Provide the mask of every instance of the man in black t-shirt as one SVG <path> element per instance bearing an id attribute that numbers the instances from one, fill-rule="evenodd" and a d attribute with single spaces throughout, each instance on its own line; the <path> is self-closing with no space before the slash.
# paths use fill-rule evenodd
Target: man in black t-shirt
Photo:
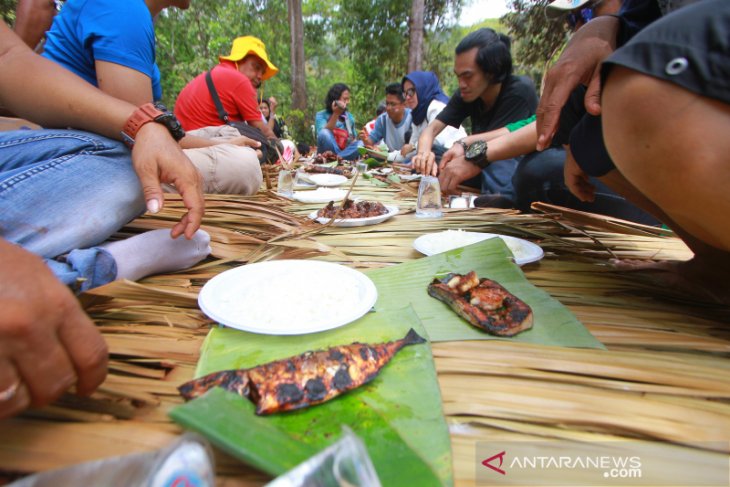
<path id="1" fill-rule="evenodd" d="M 535 113 L 538 101 L 534 86 L 529 78 L 512 75 L 512 62 L 509 39 L 489 28 L 482 28 L 467 35 L 456 48 L 454 70 L 459 82 L 459 92 L 453 95 L 444 109 L 419 137 L 418 152 L 413 159 L 414 168 L 421 173 L 436 175 L 440 172 L 431 149 L 434 138 L 448 125 L 459 127 L 466 118 L 471 118 L 472 133 L 477 134 L 500 128 L 510 123 L 525 119 Z M 471 135 L 454 144 L 443 156 L 440 168 L 444 169 L 448 164 L 457 164 L 465 170 L 459 172 L 463 182 L 481 175 L 481 188 L 483 193 L 500 195 L 512 199 L 514 195 L 511 180 L 518 160 L 486 161 L 486 145 L 473 143 L 479 139 L 476 135 Z M 470 163 L 464 163 L 465 155 Z"/>

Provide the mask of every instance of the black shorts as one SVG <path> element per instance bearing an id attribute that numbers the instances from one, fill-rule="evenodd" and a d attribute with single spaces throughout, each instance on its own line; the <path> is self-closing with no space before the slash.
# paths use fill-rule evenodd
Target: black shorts
<path id="1" fill-rule="evenodd" d="M 680 86 L 694 93 L 730 104 L 730 0 L 703 0 L 681 8 L 652 23 L 640 32 L 605 61 L 602 74 L 604 79 L 612 65 L 618 65 Z"/>
<path id="2" fill-rule="evenodd" d="M 602 85 L 612 66 L 618 65 L 649 76 L 674 83 L 696 94 L 730 103 L 730 0 L 704 0 L 681 8 L 657 20 L 642 30 L 604 62 L 602 69 Z M 593 177 L 601 177 L 615 168 L 604 146 L 601 134 L 601 118 L 585 116 L 571 134 L 570 143 L 576 160 L 584 171 Z"/>

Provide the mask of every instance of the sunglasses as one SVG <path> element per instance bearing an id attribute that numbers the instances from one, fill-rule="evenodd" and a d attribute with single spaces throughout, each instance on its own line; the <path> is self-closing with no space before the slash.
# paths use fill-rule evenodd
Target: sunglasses
<path id="1" fill-rule="evenodd" d="M 407 98 L 412 97 L 417 94 L 415 88 L 410 88 L 404 91 L 404 93 L 405 97 Z"/>
<path id="2" fill-rule="evenodd" d="M 570 12 L 567 17 L 567 23 L 570 28 L 573 29 L 577 26 L 579 22 L 587 23 L 594 18 L 594 11 L 593 7 L 581 8 L 578 12 Z"/>

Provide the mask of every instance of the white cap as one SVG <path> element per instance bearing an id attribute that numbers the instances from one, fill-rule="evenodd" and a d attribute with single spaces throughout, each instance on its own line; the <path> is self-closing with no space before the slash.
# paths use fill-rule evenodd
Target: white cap
<path id="1" fill-rule="evenodd" d="M 590 0 L 555 0 L 546 6 L 546 13 L 549 18 L 555 18 L 564 14 L 570 11 L 581 7 L 590 2 Z"/>

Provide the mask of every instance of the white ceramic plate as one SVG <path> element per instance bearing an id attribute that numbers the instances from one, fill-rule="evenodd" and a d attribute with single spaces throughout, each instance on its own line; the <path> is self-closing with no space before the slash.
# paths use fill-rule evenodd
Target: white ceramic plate
<path id="1" fill-rule="evenodd" d="M 332 174 L 308 174 L 308 179 L 315 184 L 319 186 L 330 187 L 339 186 L 347 181 L 347 177 L 342 175 Z"/>
<path id="2" fill-rule="evenodd" d="M 363 273 L 338 264 L 311 260 L 279 260 L 245 265 L 223 272 L 204 285 L 199 295 L 198 302 L 202 311 L 213 320 L 230 327 L 255 333 L 275 335 L 296 335 L 324 331 L 345 325 L 359 318 L 369 311 L 377 300 L 377 291 L 373 282 Z"/>
<path id="3" fill-rule="evenodd" d="M 293 194 L 293 199 L 305 203 L 327 203 L 330 201 L 342 201 L 347 193 L 347 191 L 341 189 L 325 188 L 319 188 L 312 191 L 295 191 Z"/>
<path id="4" fill-rule="evenodd" d="M 352 227 L 372 225 L 380 223 L 399 213 L 399 208 L 396 206 L 385 205 L 388 212 L 382 215 L 364 218 L 346 219 L 339 219 L 334 221 L 332 225 L 338 227 Z M 318 209 L 309 214 L 309 218 L 317 221 L 320 223 L 325 224 L 329 222 L 331 218 L 320 217 L 322 218 L 317 218 Z"/>
<path id="5" fill-rule="evenodd" d="M 517 264 L 522 265 L 533 262 L 539 261 L 544 255 L 542 248 L 535 244 L 526 240 L 504 235 L 488 233 L 471 232 L 458 230 L 448 230 L 446 231 L 423 235 L 417 238 L 413 243 L 413 247 L 418 251 L 428 256 L 444 252 L 469 245 L 481 241 L 497 237 L 501 238 L 509 248 L 513 255 Z"/>

